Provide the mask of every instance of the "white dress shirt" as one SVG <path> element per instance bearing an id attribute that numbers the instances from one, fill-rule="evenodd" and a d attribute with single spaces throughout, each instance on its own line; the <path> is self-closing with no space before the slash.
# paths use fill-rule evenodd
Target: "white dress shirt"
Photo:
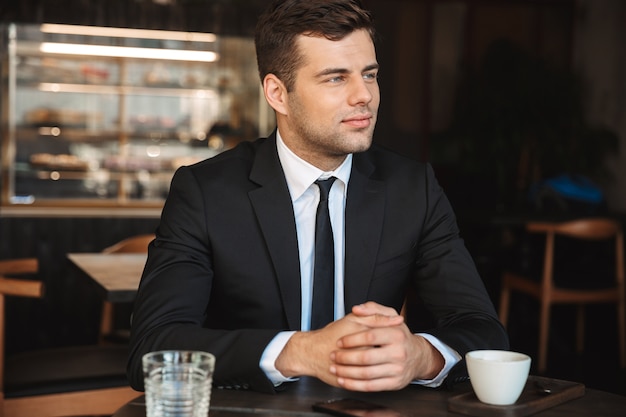
<path id="1" fill-rule="evenodd" d="M 301 330 L 306 331 L 310 329 L 312 291 L 313 285 L 314 251 L 316 211 L 320 196 L 318 186 L 313 183 L 319 179 L 326 179 L 332 176 L 336 177 L 329 194 L 329 210 L 333 232 L 335 263 L 335 287 L 334 316 L 335 320 L 345 316 L 344 295 L 344 262 L 345 238 L 344 219 L 346 197 L 352 164 L 352 154 L 348 155 L 342 164 L 334 171 L 324 172 L 295 155 L 284 143 L 278 131 L 277 133 L 277 144 L 278 154 L 286 179 L 294 210 L 300 261 L 302 309 L 301 314 Z M 274 363 L 286 343 L 294 332 L 280 332 L 269 344 L 262 355 L 260 365 L 270 380 L 276 385 L 295 379 L 284 377 L 275 367 Z M 421 334 L 442 353 L 445 361 L 445 367 L 435 379 L 414 382 L 429 386 L 439 386 L 443 381 L 452 367 L 461 359 L 459 354 L 430 334 Z"/>

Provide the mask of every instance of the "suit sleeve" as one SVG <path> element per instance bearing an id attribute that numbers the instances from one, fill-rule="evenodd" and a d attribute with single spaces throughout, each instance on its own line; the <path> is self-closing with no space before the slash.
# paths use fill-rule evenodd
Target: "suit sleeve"
<path id="1" fill-rule="evenodd" d="M 211 242 L 206 223 L 205 196 L 191 170 L 183 168 L 178 170 L 172 181 L 168 198 L 164 206 L 155 241 L 150 245 L 148 257 L 133 310 L 128 368 L 128 377 L 133 388 L 143 390 L 141 358 L 146 352 L 169 349 L 185 349 L 209 351 L 217 357 L 213 384 L 232 388 L 253 389 L 258 391 L 273 392 L 273 386 L 259 367 L 262 352 L 278 331 L 261 329 L 249 329 L 229 330 L 205 328 L 208 304 L 210 300 L 214 274 L 211 259 Z"/>
<path id="2" fill-rule="evenodd" d="M 425 180 L 427 204 L 421 235 L 417 263 L 416 281 L 417 293 L 426 307 L 435 317 L 435 327 L 428 332 L 458 352 L 463 357 L 467 351 L 479 349 L 509 349 L 508 337 L 496 314 L 495 310 L 473 261 L 460 236 L 455 216 L 449 202 L 442 189 L 436 180 L 431 167 L 427 166 Z M 452 380 L 464 377 L 465 365 L 463 359 L 450 374 Z"/>

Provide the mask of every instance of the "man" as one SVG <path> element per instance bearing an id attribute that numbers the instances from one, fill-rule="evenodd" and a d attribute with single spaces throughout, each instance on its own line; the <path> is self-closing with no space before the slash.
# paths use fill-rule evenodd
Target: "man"
<path id="1" fill-rule="evenodd" d="M 176 171 L 135 302 L 128 376 L 134 388 L 142 389 L 141 355 L 159 349 L 192 349 L 209 351 L 216 356 L 215 385 L 272 392 L 276 386 L 301 376 L 314 376 L 332 385 L 359 391 L 398 390 L 410 383 L 439 386 L 467 351 L 482 348 L 508 349 L 508 340 L 458 231 L 454 214 L 429 165 L 414 162 L 371 144 L 379 104 L 378 71 L 371 18 L 357 0 L 286 0 L 274 2 L 260 18 L 256 36 L 257 58 L 265 96 L 276 113 L 277 129 L 268 138 L 242 144 L 211 159 Z M 315 219 L 321 188 L 314 181 L 334 177 L 328 199 L 334 241 L 329 258 L 334 259 L 334 322 L 312 330 L 312 317 L 316 316 L 315 288 Z M 411 285 L 436 320 L 436 327 L 419 333 L 409 329 L 398 312 Z"/>

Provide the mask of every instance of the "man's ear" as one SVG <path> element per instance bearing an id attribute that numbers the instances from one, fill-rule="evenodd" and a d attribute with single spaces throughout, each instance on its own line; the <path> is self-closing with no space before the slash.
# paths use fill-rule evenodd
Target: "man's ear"
<path id="1" fill-rule="evenodd" d="M 269 105 L 278 113 L 285 115 L 287 114 L 287 90 L 283 82 L 273 74 L 267 74 L 263 81 L 263 89 L 265 97 Z"/>

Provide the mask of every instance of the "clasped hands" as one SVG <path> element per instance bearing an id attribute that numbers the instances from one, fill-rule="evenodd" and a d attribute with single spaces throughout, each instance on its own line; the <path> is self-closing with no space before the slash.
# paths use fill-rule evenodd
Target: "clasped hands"
<path id="1" fill-rule="evenodd" d="M 373 302 L 354 306 L 351 313 L 319 330 L 295 333 L 286 345 L 276 361 L 276 368 L 286 377 L 314 376 L 331 385 L 355 391 L 375 391 L 398 390 L 403 388 L 415 379 L 433 379 L 444 366 L 443 356 L 426 339 L 411 332 L 406 325 L 403 317 L 392 308 Z"/>

